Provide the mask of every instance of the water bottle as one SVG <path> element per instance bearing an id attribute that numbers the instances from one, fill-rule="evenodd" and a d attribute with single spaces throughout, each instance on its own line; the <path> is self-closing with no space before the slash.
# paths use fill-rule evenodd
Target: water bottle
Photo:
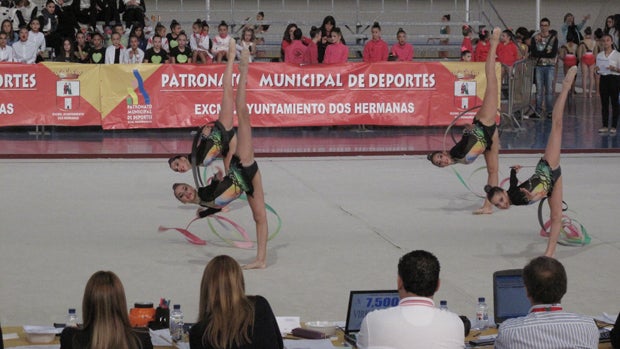
<path id="1" fill-rule="evenodd" d="M 440 300 L 440 308 L 439 306 L 440 310 L 442 310 L 447 311 L 448 309 L 447 304 L 447 300 Z"/>
<path id="2" fill-rule="evenodd" d="M 184 315 L 179 304 L 175 304 L 173 307 L 173 310 L 170 315 L 170 319 L 169 324 L 170 328 L 170 332 L 172 340 L 176 342 L 181 340 L 183 336 Z"/>
<path id="3" fill-rule="evenodd" d="M 476 310 L 476 314 L 475 323 L 474 329 L 479 330 L 483 330 L 487 328 L 489 324 L 488 315 L 488 307 L 485 301 L 485 297 L 479 297 L 477 306 Z"/>
<path id="4" fill-rule="evenodd" d="M 69 308 L 68 311 L 65 327 L 77 327 L 78 325 L 78 319 L 75 308 Z"/>

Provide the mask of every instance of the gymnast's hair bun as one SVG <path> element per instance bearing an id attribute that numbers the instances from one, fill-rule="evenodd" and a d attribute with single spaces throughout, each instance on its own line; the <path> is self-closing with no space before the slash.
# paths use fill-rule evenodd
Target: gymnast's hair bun
<path id="1" fill-rule="evenodd" d="M 487 185 L 484 186 L 484 189 L 485 193 L 489 193 L 493 188 L 492 186 L 487 184 Z"/>

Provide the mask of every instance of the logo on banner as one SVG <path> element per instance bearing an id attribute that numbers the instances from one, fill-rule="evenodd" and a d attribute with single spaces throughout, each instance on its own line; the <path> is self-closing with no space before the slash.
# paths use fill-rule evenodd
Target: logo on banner
<path id="1" fill-rule="evenodd" d="M 79 73 L 64 73 L 58 75 L 59 79 L 56 84 L 56 105 L 60 110 L 69 111 L 78 109 L 80 105 L 80 88 Z"/>
<path id="2" fill-rule="evenodd" d="M 153 111 L 150 96 L 144 86 L 144 82 L 142 77 L 137 69 L 134 69 L 132 73 L 136 79 L 139 94 L 134 91 L 134 88 L 130 87 L 127 88 L 128 95 L 126 99 L 126 105 L 127 109 L 126 114 L 128 124 L 143 124 L 152 123 L 153 119 Z"/>
<path id="3" fill-rule="evenodd" d="M 474 76 L 470 74 L 456 74 L 456 80 L 454 83 L 454 106 L 461 110 L 466 110 L 471 108 L 475 106 L 477 98 L 477 84 Z"/>

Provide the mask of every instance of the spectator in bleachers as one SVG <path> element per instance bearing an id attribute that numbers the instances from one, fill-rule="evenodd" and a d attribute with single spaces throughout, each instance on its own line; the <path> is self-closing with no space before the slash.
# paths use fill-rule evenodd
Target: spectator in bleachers
<path id="1" fill-rule="evenodd" d="M 218 35 L 214 36 L 213 41 L 212 39 L 213 44 L 211 50 L 214 57 L 214 61 L 217 63 L 221 63 L 227 58 L 228 52 L 228 48 L 231 37 L 228 33 L 228 25 L 225 21 L 221 21 L 221 22 L 218 26 Z"/>
<path id="2" fill-rule="evenodd" d="M 90 50 L 90 63 L 95 64 L 105 64 L 106 48 L 104 45 L 103 36 L 99 33 L 95 32 L 92 36 L 92 47 Z"/>
<path id="3" fill-rule="evenodd" d="M 294 23 L 289 23 L 286 28 L 283 34 L 283 36 L 281 44 L 281 61 L 286 61 L 285 53 L 287 49 L 288 46 L 291 45 L 294 39 L 294 33 L 296 29 L 298 29 L 297 25 Z"/>
<path id="4" fill-rule="evenodd" d="M 388 61 L 389 53 L 389 49 L 388 45 L 381 37 L 381 28 L 378 22 L 374 22 L 371 29 L 371 39 L 365 44 L 363 52 L 363 62 L 377 62 Z"/>
<path id="5" fill-rule="evenodd" d="M 449 43 L 449 37 L 446 36 L 450 35 L 450 31 L 451 33 L 450 27 L 447 23 L 449 22 L 451 18 L 451 14 L 446 14 L 441 17 L 441 22 L 445 22 L 446 24 L 440 27 L 440 35 L 442 36 L 439 41 L 441 45 L 448 45 Z M 448 58 L 449 51 L 441 49 L 438 52 L 439 58 Z"/>
<path id="6" fill-rule="evenodd" d="M 332 39 L 331 32 L 336 26 L 336 22 L 334 17 L 330 15 L 325 17 L 320 28 L 322 36 L 321 40 L 318 44 L 318 59 L 319 63 L 323 63 L 325 53 L 327 46 L 332 43 Z"/>
<path id="7" fill-rule="evenodd" d="M 474 52 L 474 48 L 472 42 L 473 31 L 470 25 L 465 24 L 462 28 L 463 42 L 462 40 L 460 51 L 462 52 L 468 50 L 466 51 Z"/>
<path id="8" fill-rule="evenodd" d="M 128 63 L 133 64 L 142 63 L 144 59 L 145 55 L 143 50 L 139 48 L 139 38 L 133 34 L 129 39 L 129 47 L 123 52 L 125 56 L 124 60 Z"/>
<path id="9" fill-rule="evenodd" d="M 0 62 L 13 62 L 13 51 L 12 47 L 8 45 L 7 33 L 0 31 Z"/>
<path id="10" fill-rule="evenodd" d="M 73 37 L 80 28 L 75 14 L 73 10 L 73 0 L 53 0 L 57 4 L 55 12 L 57 16 L 58 20 L 57 32 L 61 38 L 64 37 Z"/>
<path id="11" fill-rule="evenodd" d="M 179 22 L 175 19 L 173 19 L 170 25 L 170 32 L 166 36 L 170 50 L 177 47 L 178 45 L 177 36 L 183 31 L 181 26 Z"/>
<path id="12" fill-rule="evenodd" d="M 155 34 L 160 36 L 161 38 L 161 48 L 167 52 L 168 54 L 169 50 L 169 45 L 168 40 L 166 36 L 166 31 L 167 31 L 166 27 L 161 24 L 162 23 L 157 23 L 154 30 Z M 153 37 L 152 37 L 148 39 L 147 48 L 147 50 L 153 47 Z"/>
<path id="13" fill-rule="evenodd" d="M 17 32 L 15 32 L 13 28 L 12 23 L 9 19 L 6 19 L 2 22 L 1 27 L 1 31 L 7 34 L 7 44 L 8 46 L 12 46 L 13 44 L 19 40 L 19 36 Z"/>
<path id="14" fill-rule="evenodd" d="M 56 9 L 57 7 L 53 0 L 47 0 L 45 6 L 41 12 L 41 16 L 39 16 L 39 20 L 41 24 L 41 32 L 43 33 L 47 47 L 51 47 L 57 49 L 61 46 L 62 40 L 61 36 L 57 33 L 58 23 L 58 17 L 56 13 Z"/>
<path id="15" fill-rule="evenodd" d="M 23 27 L 19 29 L 19 40 L 12 45 L 13 53 L 13 61 L 20 63 L 32 64 L 36 63 L 37 55 L 37 47 L 34 42 L 29 40 L 29 32 L 27 27 Z"/>
<path id="16" fill-rule="evenodd" d="M 118 33 L 121 37 L 121 44 L 124 48 L 128 46 L 128 39 L 129 39 L 125 29 L 122 23 L 118 22 L 114 24 L 113 28 L 113 32 L 114 32 Z"/>
<path id="17" fill-rule="evenodd" d="M 315 64 L 319 63 L 318 58 L 318 44 L 321 40 L 322 34 L 320 29 L 312 25 L 310 32 L 311 41 L 308 45 L 304 57 L 303 64 Z"/>
<path id="18" fill-rule="evenodd" d="M 155 34 L 152 38 L 153 47 L 146 50 L 145 56 L 144 63 L 153 63 L 157 64 L 164 63 L 169 63 L 169 57 L 167 52 L 163 49 L 162 44 L 162 38 L 159 34 Z"/>
<path id="19" fill-rule="evenodd" d="M 147 48 L 148 41 L 144 32 L 144 26 L 138 23 L 134 23 L 134 24 L 129 34 L 129 37 L 134 36 L 138 37 L 138 46 L 143 52 L 146 51 L 146 46 Z"/>
<path id="20" fill-rule="evenodd" d="M 57 62 L 76 63 L 77 61 L 73 47 L 73 42 L 69 39 L 64 39 L 61 46 L 58 48 L 56 56 L 54 60 Z"/>
<path id="21" fill-rule="evenodd" d="M 592 93 L 595 89 L 594 85 L 595 81 L 594 73 L 596 60 L 596 56 L 598 53 L 598 48 L 595 41 L 592 37 L 592 28 L 588 26 L 584 31 L 585 36 L 579 45 L 577 52 L 578 58 L 581 63 L 582 77 L 582 89 L 584 96 L 587 92 L 588 97 L 592 97 Z"/>
<path id="22" fill-rule="evenodd" d="M 497 62 L 501 63 L 506 66 L 512 67 L 519 58 L 519 51 L 516 45 L 513 40 L 513 35 L 510 30 L 506 29 L 502 33 L 500 37 L 500 43 L 497 49 Z"/>
<path id="23" fill-rule="evenodd" d="M 91 49 L 86 40 L 86 35 L 82 32 L 77 32 L 75 38 L 76 36 L 74 55 L 78 63 L 90 63 L 90 53 Z"/>
<path id="24" fill-rule="evenodd" d="M 253 28 L 249 27 L 242 30 L 241 40 L 237 41 L 236 48 L 237 46 L 237 53 L 240 58 L 243 48 L 247 47 L 250 54 L 249 58 L 249 62 L 253 62 L 255 58 L 257 50 L 256 49 L 256 37 Z"/>
<path id="25" fill-rule="evenodd" d="M 461 56 L 460 60 L 464 62 L 471 62 L 472 60 L 472 54 L 470 51 L 466 50 L 461 52 Z"/>
<path id="26" fill-rule="evenodd" d="M 482 28 L 479 33 L 479 39 L 474 51 L 473 61 L 478 62 L 485 62 L 490 49 L 489 36 L 489 30 Z"/>
<path id="27" fill-rule="evenodd" d="M 37 17 L 38 7 L 34 3 L 27 0 L 17 0 L 14 2 L 15 6 L 15 13 L 13 23 L 13 29 L 17 31 L 23 26 L 27 26 L 32 20 Z"/>
<path id="28" fill-rule="evenodd" d="M 295 28 L 293 34 L 291 43 L 286 47 L 284 57 L 286 63 L 302 64 L 308 48 L 301 40 L 302 36 L 302 32 L 300 28 Z"/>
<path id="29" fill-rule="evenodd" d="M 111 40 L 112 44 L 106 48 L 105 55 L 105 64 L 122 64 L 129 63 L 125 60 L 127 56 L 124 53 L 125 49 L 121 43 L 121 35 L 117 32 L 113 32 L 111 36 Z"/>
<path id="30" fill-rule="evenodd" d="M 146 6 L 144 0 L 119 0 L 119 14 L 122 13 L 122 18 L 125 23 L 127 27 L 135 23 L 139 23 L 143 28 L 145 25 L 145 20 Z"/>
<path id="31" fill-rule="evenodd" d="M 192 49 L 188 46 L 188 42 L 187 37 L 185 33 L 181 33 L 177 36 L 178 46 L 174 48 L 171 48 L 170 53 L 170 62 L 173 64 L 181 64 L 192 63 Z"/>
<path id="32" fill-rule="evenodd" d="M 41 25 L 38 18 L 33 18 L 29 24 L 30 30 L 28 38 L 30 41 L 34 42 L 37 49 L 37 62 L 44 61 L 43 57 L 45 56 L 46 52 L 45 53 L 46 47 L 46 43 L 44 34 L 40 32 Z"/>
<path id="33" fill-rule="evenodd" d="M 395 61 L 409 61 L 413 60 L 414 54 L 414 49 L 412 45 L 407 42 L 407 36 L 405 31 L 400 27 L 397 32 L 397 42 L 392 46 L 391 51 L 392 56 L 395 57 Z"/>
<path id="34" fill-rule="evenodd" d="M 256 36 L 257 37 L 256 42 L 258 44 L 264 44 L 264 41 L 263 34 L 268 31 L 269 27 L 269 25 L 267 25 L 263 24 L 264 18 L 265 16 L 263 11 L 259 11 L 256 15 L 256 23 L 253 28 Z"/>
<path id="35" fill-rule="evenodd" d="M 327 64 L 342 63 L 346 63 L 348 60 L 349 51 L 347 46 L 343 43 L 342 39 L 342 35 L 341 31 L 339 27 L 334 27 L 331 33 L 332 39 L 332 43 L 326 48 L 325 55 L 323 62 Z"/>
<path id="36" fill-rule="evenodd" d="M 189 43 L 193 53 L 192 60 L 195 64 L 199 62 L 204 64 L 212 62 L 212 57 L 210 52 L 211 44 L 211 40 L 208 35 L 208 25 L 206 32 L 204 29 L 204 24 L 201 19 L 197 19 L 192 25 L 192 29 L 193 33 L 190 37 Z"/>

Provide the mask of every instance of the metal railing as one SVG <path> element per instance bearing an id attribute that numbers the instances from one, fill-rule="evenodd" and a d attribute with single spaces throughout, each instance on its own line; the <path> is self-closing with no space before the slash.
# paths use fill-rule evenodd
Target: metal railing
<path id="1" fill-rule="evenodd" d="M 522 130 L 519 120 L 525 115 L 532 110 L 531 101 L 531 97 L 533 82 L 533 77 L 535 65 L 535 61 L 530 59 L 524 59 L 516 61 L 512 67 L 502 66 L 502 70 L 507 72 L 502 75 L 502 86 L 507 85 L 508 89 L 508 99 L 507 112 L 502 114 L 503 118 L 502 123 L 505 128 L 507 126 L 506 122 L 509 122 L 513 129 L 518 130 Z"/>

